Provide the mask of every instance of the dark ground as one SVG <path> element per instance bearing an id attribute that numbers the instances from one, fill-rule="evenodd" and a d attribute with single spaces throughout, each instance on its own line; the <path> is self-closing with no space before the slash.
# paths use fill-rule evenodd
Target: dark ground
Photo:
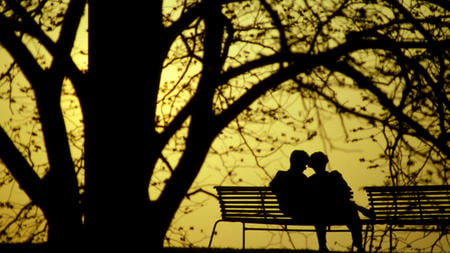
<path id="1" fill-rule="evenodd" d="M 167 248 L 161 253 L 317 253 L 317 251 L 313 250 L 302 249 L 298 250 L 286 249 L 245 249 L 245 250 L 233 248 L 210 248 L 212 249 L 204 248 Z M 0 253 L 49 253 L 49 251 L 46 244 L 0 244 Z M 346 253 L 349 251 L 333 251 L 329 253 Z"/>
<path id="2" fill-rule="evenodd" d="M 318 251 L 308 250 L 298 250 L 276 249 L 246 249 L 246 250 L 227 248 L 210 248 L 212 249 L 204 248 L 166 248 L 163 253 L 315 253 Z M 43 244 L 0 244 L 0 253 L 47 253 L 48 251 L 47 245 Z"/>
<path id="3" fill-rule="evenodd" d="M 163 253 L 219 253 L 317 253 L 317 251 L 309 250 L 298 250 L 278 249 L 249 249 L 243 250 L 239 249 L 221 248 L 220 249 L 214 248 L 210 249 L 206 248 L 166 248 L 166 251 Z"/>

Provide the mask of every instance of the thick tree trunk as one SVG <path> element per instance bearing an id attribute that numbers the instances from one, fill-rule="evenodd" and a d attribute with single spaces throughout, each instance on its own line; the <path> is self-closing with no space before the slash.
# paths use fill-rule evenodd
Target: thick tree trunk
<path id="1" fill-rule="evenodd" d="M 53 250 L 59 250 L 64 251 L 69 248 L 74 251 L 81 250 L 84 241 L 83 236 L 84 232 L 83 227 L 81 220 L 80 213 L 65 207 L 61 207 L 61 199 L 57 199 L 60 201 L 55 201 L 56 204 L 41 207 L 47 220 L 48 228 L 48 241 L 49 247 Z"/>
<path id="2" fill-rule="evenodd" d="M 151 240 L 152 233 L 158 230 L 160 239 L 163 231 L 159 231 L 160 225 L 154 224 L 148 192 L 148 185 L 153 168 L 159 155 L 157 152 L 159 145 L 155 139 L 154 116 L 155 101 L 158 88 L 161 61 L 156 53 L 159 49 L 152 43 L 156 36 L 147 36 L 153 26 L 148 21 L 150 10 L 161 14 L 161 8 L 142 8 L 142 3 L 101 1 L 92 1 L 89 5 L 90 10 L 89 39 L 89 83 L 83 98 L 83 105 L 85 125 L 86 211 L 85 219 L 89 246 L 106 251 L 113 251 L 120 247 L 128 248 L 130 252 L 148 252 L 153 247 L 162 248 L 162 239 Z M 151 1 L 152 5 L 160 1 Z"/>

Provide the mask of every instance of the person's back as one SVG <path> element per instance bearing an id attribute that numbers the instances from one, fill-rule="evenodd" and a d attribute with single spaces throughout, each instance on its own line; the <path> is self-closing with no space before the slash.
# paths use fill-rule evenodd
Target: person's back
<path id="1" fill-rule="evenodd" d="M 306 182 L 307 178 L 305 175 L 291 171 L 278 171 L 276 175 L 270 184 L 272 190 L 277 196 L 280 208 L 284 213 L 290 216 L 295 217 L 299 216 L 304 208 L 302 205 L 304 193 L 304 186 Z"/>
<path id="2" fill-rule="evenodd" d="M 325 222 L 329 222 L 323 218 L 326 218 L 332 220 L 338 220 L 344 216 L 343 213 L 347 213 L 346 206 L 351 205 L 352 197 L 351 189 L 347 184 L 340 173 L 336 171 L 328 172 L 325 171 L 321 173 L 312 175 L 308 180 L 308 188 L 310 191 L 311 206 L 315 209 L 313 213 L 317 216 L 317 219 L 321 219 Z M 334 210 L 330 214 L 330 210 Z"/>
<path id="3" fill-rule="evenodd" d="M 306 211 L 304 197 L 304 188 L 307 178 L 302 172 L 306 169 L 306 165 L 309 157 L 307 153 L 303 151 L 295 150 L 297 151 L 292 152 L 290 160 L 291 163 L 289 171 L 278 171 L 276 175 L 270 183 L 272 190 L 277 196 L 280 208 L 285 214 L 297 219 L 303 219 Z"/>
<path id="4" fill-rule="evenodd" d="M 333 198 L 340 203 L 348 203 L 352 201 L 352 193 L 351 189 L 346 182 L 343 177 L 342 174 L 337 171 L 330 171 L 332 172 L 328 173 L 330 188 L 333 188 L 331 196 Z"/>

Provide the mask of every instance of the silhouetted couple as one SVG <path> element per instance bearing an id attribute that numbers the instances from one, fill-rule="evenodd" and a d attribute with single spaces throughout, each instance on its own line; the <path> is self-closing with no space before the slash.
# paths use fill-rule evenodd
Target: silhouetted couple
<path id="1" fill-rule="evenodd" d="M 294 150 L 290 157 L 290 167 L 288 171 L 278 171 L 276 175 L 270 184 L 274 193 L 276 194 L 282 211 L 300 222 L 315 225 L 319 246 L 319 252 L 329 252 L 326 243 L 326 229 L 327 225 L 338 224 L 347 225 L 352 233 L 353 243 L 358 249 L 358 253 L 365 252 L 362 246 L 362 225 L 358 214 L 358 210 L 362 211 L 365 209 L 356 205 L 352 199 L 352 191 L 340 173 L 336 171 L 326 172 L 326 166 L 328 162 L 328 158 L 324 153 L 320 152 L 313 153 L 310 157 L 305 151 L 299 150 Z M 308 164 L 316 173 L 309 178 L 303 174 Z"/>

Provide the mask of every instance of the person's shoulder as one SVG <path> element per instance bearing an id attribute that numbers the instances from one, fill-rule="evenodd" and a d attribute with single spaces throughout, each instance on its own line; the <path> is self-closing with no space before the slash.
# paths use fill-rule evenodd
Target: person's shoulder
<path id="1" fill-rule="evenodd" d="M 277 172 L 273 179 L 272 179 L 270 184 L 272 185 L 277 183 L 282 180 L 286 177 L 286 171 L 281 171 L 281 170 Z"/>
<path id="2" fill-rule="evenodd" d="M 329 175 L 336 177 L 342 177 L 342 175 L 339 171 L 335 170 L 334 170 L 330 172 L 329 171 Z"/>
<path id="3" fill-rule="evenodd" d="M 277 172 L 275 176 L 276 179 L 278 176 L 278 178 L 281 177 L 287 176 L 287 171 L 285 171 L 281 170 Z"/>

